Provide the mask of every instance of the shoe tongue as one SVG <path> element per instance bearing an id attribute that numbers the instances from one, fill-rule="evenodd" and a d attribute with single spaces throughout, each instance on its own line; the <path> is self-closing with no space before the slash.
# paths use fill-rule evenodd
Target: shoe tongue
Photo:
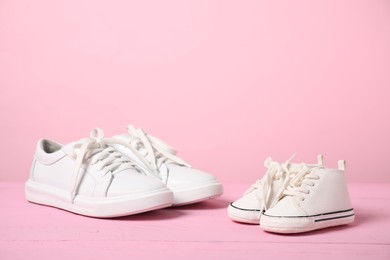
<path id="1" fill-rule="evenodd" d="M 135 148 L 133 144 L 132 146 L 138 151 L 139 155 L 143 156 L 146 160 L 150 160 L 150 157 L 148 156 L 148 152 L 145 146 L 142 142 L 139 142 L 138 146 L 136 147 Z M 176 164 L 176 163 L 167 158 L 155 149 L 152 144 L 153 153 L 156 158 L 164 157 L 164 162 L 167 166 L 172 164 Z M 115 136 L 116 138 L 124 140 L 124 141 L 132 143 L 131 142 L 132 138 L 131 136 L 130 138 L 128 134 L 125 134 L 121 135 Z"/>
<path id="2" fill-rule="evenodd" d="M 88 141 L 88 138 L 83 138 L 85 139 L 80 139 L 79 141 L 73 142 L 67 144 L 62 147 L 62 151 L 66 153 L 69 156 L 76 159 L 77 155 L 76 151 L 80 149 L 75 148 L 75 147 L 78 143 L 79 145 L 84 143 L 84 142 Z M 98 152 L 97 150 L 96 152 Z M 95 153 L 94 151 L 93 153 Z"/>
<path id="3" fill-rule="evenodd" d="M 322 165 L 316 164 L 309 164 L 295 163 L 291 163 L 290 165 L 289 163 L 289 168 L 290 172 L 297 172 L 303 169 L 303 167 L 308 167 L 306 168 L 311 169 L 315 167 L 319 167 Z"/>
<path id="4" fill-rule="evenodd" d="M 288 169 L 292 172 L 296 172 L 300 171 L 303 167 L 303 165 L 298 163 L 290 163 Z"/>
<path id="5" fill-rule="evenodd" d="M 121 140 L 122 140 L 128 143 L 132 143 L 130 142 L 134 139 L 127 134 L 121 134 L 123 135 L 118 135 L 114 137 Z M 145 157 L 147 152 L 143 144 L 141 142 L 141 145 L 137 147 L 135 147 L 132 145 L 139 153 L 141 155 Z"/>
<path id="6" fill-rule="evenodd" d="M 114 138 L 124 140 L 122 141 L 126 141 L 126 142 L 130 140 L 129 136 L 126 134 L 120 134 L 122 135 L 118 135 L 114 136 Z"/>

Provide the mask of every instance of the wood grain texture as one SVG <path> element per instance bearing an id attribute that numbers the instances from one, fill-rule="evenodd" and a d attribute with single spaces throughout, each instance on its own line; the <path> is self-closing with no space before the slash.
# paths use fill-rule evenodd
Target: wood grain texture
<path id="1" fill-rule="evenodd" d="M 264 232 L 258 226 L 234 223 L 226 216 L 226 208 L 229 202 L 239 197 L 249 184 L 225 184 L 225 193 L 222 197 L 193 205 L 166 209 L 115 219 L 96 219 L 81 216 L 53 208 L 30 203 L 24 200 L 24 187 L 22 183 L 8 183 L 2 182 L 0 186 L 0 259 L 108 259 L 130 259 L 134 258 L 147 259 L 197 258 L 208 259 L 245 259 L 250 257 L 272 259 L 282 257 L 293 259 L 323 259 L 353 257 L 350 259 L 390 259 L 390 184 L 350 184 L 350 191 L 357 219 L 354 224 L 295 235 L 277 235 Z"/>

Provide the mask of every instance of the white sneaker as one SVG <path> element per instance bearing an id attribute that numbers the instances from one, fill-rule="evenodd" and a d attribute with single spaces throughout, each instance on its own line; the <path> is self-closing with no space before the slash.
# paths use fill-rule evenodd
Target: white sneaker
<path id="1" fill-rule="evenodd" d="M 302 169 L 302 164 L 291 163 L 292 157 L 283 164 L 271 160 L 271 158 L 267 158 L 264 163 L 265 167 L 268 169 L 265 175 L 254 183 L 244 194 L 241 198 L 231 203 L 228 207 L 228 216 L 234 221 L 252 224 L 259 224 L 261 213 L 275 205 L 283 194 L 284 190 L 288 184 L 291 177 Z M 308 165 L 308 167 L 316 167 L 323 164 L 323 159 L 322 155 L 318 155 L 318 164 Z"/>
<path id="2" fill-rule="evenodd" d="M 63 146 L 55 142 L 47 140 L 40 140 L 37 146 L 29 179 L 26 183 L 25 188 L 26 199 L 32 202 L 52 206 L 70 211 L 79 214 L 94 217 L 115 217 L 133 214 L 170 206 L 173 201 L 173 194 L 160 182 L 151 177 L 143 175 L 135 168 L 135 164 L 128 158 L 109 145 L 115 143 L 124 143 L 120 140 L 103 138 L 103 132 L 98 128 L 91 131 L 91 137 Z"/>
<path id="3" fill-rule="evenodd" d="M 221 195 L 223 191 L 222 184 L 212 175 L 193 168 L 176 155 L 177 152 L 171 147 L 162 141 L 151 135 L 146 133 L 140 128 L 137 129 L 130 125 L 128 125 L 128 134 L 116 136 L 129 144 L 130 148 L 125 146 L 117 145 L 114 147 L 138 163 L 139 167 L 146 171 L 151 175 L 156 177 L 164 183 L 174 194 L 174 206 L 189 204 L 202 201 L 216 197 Z"/>
<path id="4" fill-rule="evenodd" d="M 339 161 L 339 169 L 329 169 L 322 167 L 314 168 L 310 169 L 305 167 L 301 172 L 297 174 L 285 191 L 284 196 L 275 206 L 268 210 L 261 216 L 260 225 L 264 230 L 279 233 L 296 233 L 309 231 L 334 226 L 348 224 L 354 222 L 354 212 L 350 200 L 344 171 L 345 167 L 345 161 Z"/>

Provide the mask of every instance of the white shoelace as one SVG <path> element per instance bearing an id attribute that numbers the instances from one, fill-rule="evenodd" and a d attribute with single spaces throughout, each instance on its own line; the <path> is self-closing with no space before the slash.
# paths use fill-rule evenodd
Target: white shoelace
<path id="1" fill-rule="evenodd" d="M 256 189 L 260 189 L 263 191 L 259 195 L 259 199 L 261 204 L 260 213 L 261 214 L 266 210 L 274 206 L 278 202 L 284 191 L 289 182 L 291 173 L 289 167 L 291 161 L 295 155 L 290 158 L 290 159 L 283 163 L 273 162 L 271 158 L 267 158 L 263 164 L 268 168 L 266 174 L 260 179 L 255 182 L 245 193 L 246 195 Z M 275 197 L 270 202 L 270 197 L 273 191 L 273 181 L 283 179 L 283 182 L 281 186 L 278 190 Z"/>
<path id="2" fill-rule="evenodd" d="M 319 166 L 311 168 L 307 167 L 307 165 L 303 164 L 303 166 L 301 170 L 293 177 L 289 184 L 284 191 L 283 194 L 287 196 L 292 196 L 296 197 L 300 200 L 302 201 L 305 199 L 305 195 L 309 194 L 310 190 L 305 187 L 308 186 L 312 187 L 315 185 L 315 181 L 319 179 L 321 177 L 314 173 L 313 174 L 313 170 L 316 169 L 324 168 L 324 166 Z"/>
<path id="3" fill-rule="evenodd" d="M 128 133 L 131 138 L 130 142 L 130 146 L 134 147 L 139 153 L 144 150 L 146 152 L 144 156 L 141 156 L 147 161 L 147 165 L 152 168 L 153 172 L 158 172 L 158 170 L 162 164 L 167 162 L 190 167 L 190 165 L 176 155 L 177 151 L 173 148 L 164 142 L 157 138 L 145 132 L 140 128 L 136 128 L 131 125 L 127 125 Z"/>
<path id="4" fill-rule="evenodd" d="M 98 171 L 100 171 L 104 176 L 110 172 L 114 174 L 125 169 L 137 169 L 135 163 L 131 161 L 132 160 L 110 146 L 110 144 L 119 144 L 128 147 L 130 145 L 120 139 L 112 138 L 104 138 L 103 132 L 100 128 L 96 128 L 91 131 L 90 137 L 81 143 L 77 143 L 74 148 L 77 155 L 72 179 L 71 201 L 73 202 L 82 179 L 81 172 L 83 162 L 87 159 L 92 158 L 90 162 L 91 164 L 96 166 Z"/>

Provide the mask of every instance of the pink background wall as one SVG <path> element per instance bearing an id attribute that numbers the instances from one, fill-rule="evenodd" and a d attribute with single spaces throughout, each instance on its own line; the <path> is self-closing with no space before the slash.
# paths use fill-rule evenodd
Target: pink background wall
<path id="1" fill-rule="evenodd" d="M 350 182 L 390 181 L 389 163 L 390 153 L 390 1 L 383 1 L 170 1 L 52 1 L 2 0 L 0 4 L 0 69 L 1 163 L 0 180 L 26 180 L 37 139 L 43 137 L 56 139 L 64 143 L 87 136 L 93 127 L 100 126 L 110 135 L 123 132 L 127 122 L 140 126 L 179 149 L 181 155 L 195 166 L 212 172 L 223 181 L 252 182 L 264 173 L 263 161 L 268 155 L 280 161 L 286 159 L 296 152 L 298 161 L 314 161 L 317 153 L 323 153 L 329 166 L 335 166 L 337 159 L 346 158 L 348 165 Z"/>

